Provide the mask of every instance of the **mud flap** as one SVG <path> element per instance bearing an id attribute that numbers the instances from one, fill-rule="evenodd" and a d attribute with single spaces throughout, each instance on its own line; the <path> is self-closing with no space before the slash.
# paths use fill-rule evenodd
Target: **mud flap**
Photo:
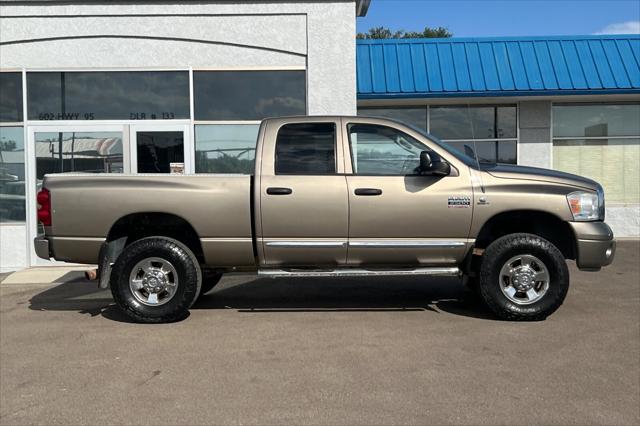
<path id="1" fill-rule="evenodd" d="M 127 237 L 123 237 L 113 241 L 103 243 L 100 249 L 99 254 L 98 283 L 98 287 L 104 289 L 109 287 L 112 266 L 122 252 L 126 243 Z"/>

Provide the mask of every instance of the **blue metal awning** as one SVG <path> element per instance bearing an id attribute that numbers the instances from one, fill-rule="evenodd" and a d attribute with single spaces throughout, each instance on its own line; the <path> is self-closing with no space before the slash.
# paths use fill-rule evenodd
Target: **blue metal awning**
<path id="1" fill-rule="evenodd" d="M 440 97 L 559 95 L 586 94 L 640 94 L 640 35 L 608 35 L 604 36 L 487 38 L 411 39 L 357 40 L 357 86 L 359 99 L 429 98 Z"/>

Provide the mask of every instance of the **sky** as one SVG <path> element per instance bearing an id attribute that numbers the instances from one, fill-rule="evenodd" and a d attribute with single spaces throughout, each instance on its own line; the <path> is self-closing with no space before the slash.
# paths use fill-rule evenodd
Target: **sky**
<path id="1" fill-rule="evenodd" d="M 445 27 L 457 37 L 513 36 L 558 35 L 582 35 L 611 33 L 640 34 L 640 0 L 372 0 L 367 16 L 358 18 L 357 23 L 358 32 L 366 32 L 370 27 L 383 26 L 396 30 L 417 31 L 428 27 Z"/>

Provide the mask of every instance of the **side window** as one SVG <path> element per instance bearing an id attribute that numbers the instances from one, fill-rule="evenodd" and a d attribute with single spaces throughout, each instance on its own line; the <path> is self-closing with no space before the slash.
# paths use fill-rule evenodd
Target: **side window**
<path id="1" fill-rule="evenodd" d="M 429 149 L 417 140 L 396 129 L 390 127 L 370 124 L 349 124 L 348 129 L 354 174 L 396 176 L 414 175 L 420 162 L 420 153 Z"/>
<path id="2" fill-rule="evenodd" d="M 276 142 L 275 155 L 275 173 L 287 175 L 324 175 L 336 173 L 335 154 L 336 127 L 334 123 L 300 123 L 284 125 L 279 131 Z"/>

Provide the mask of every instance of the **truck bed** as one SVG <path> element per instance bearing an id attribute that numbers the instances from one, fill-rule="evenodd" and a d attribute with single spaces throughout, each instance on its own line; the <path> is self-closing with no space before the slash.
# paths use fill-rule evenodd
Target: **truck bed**
<path id="1" fill-rule="evenodd" d="M 97 263 L 100 247 L 116 223 L 136 214 L 152 213 L 170 214 L 186 221 L 200 238 L 205 263 L 220 266 L 234 266 L 238 267 L 254 265 L 251 207 L 251 175 L 228 175 L 82 174 L 46 175 L 43 186 L 50 191 L 54 222 L 47 229 L 52 249 L 57 259 L 83 263 Z"/>

